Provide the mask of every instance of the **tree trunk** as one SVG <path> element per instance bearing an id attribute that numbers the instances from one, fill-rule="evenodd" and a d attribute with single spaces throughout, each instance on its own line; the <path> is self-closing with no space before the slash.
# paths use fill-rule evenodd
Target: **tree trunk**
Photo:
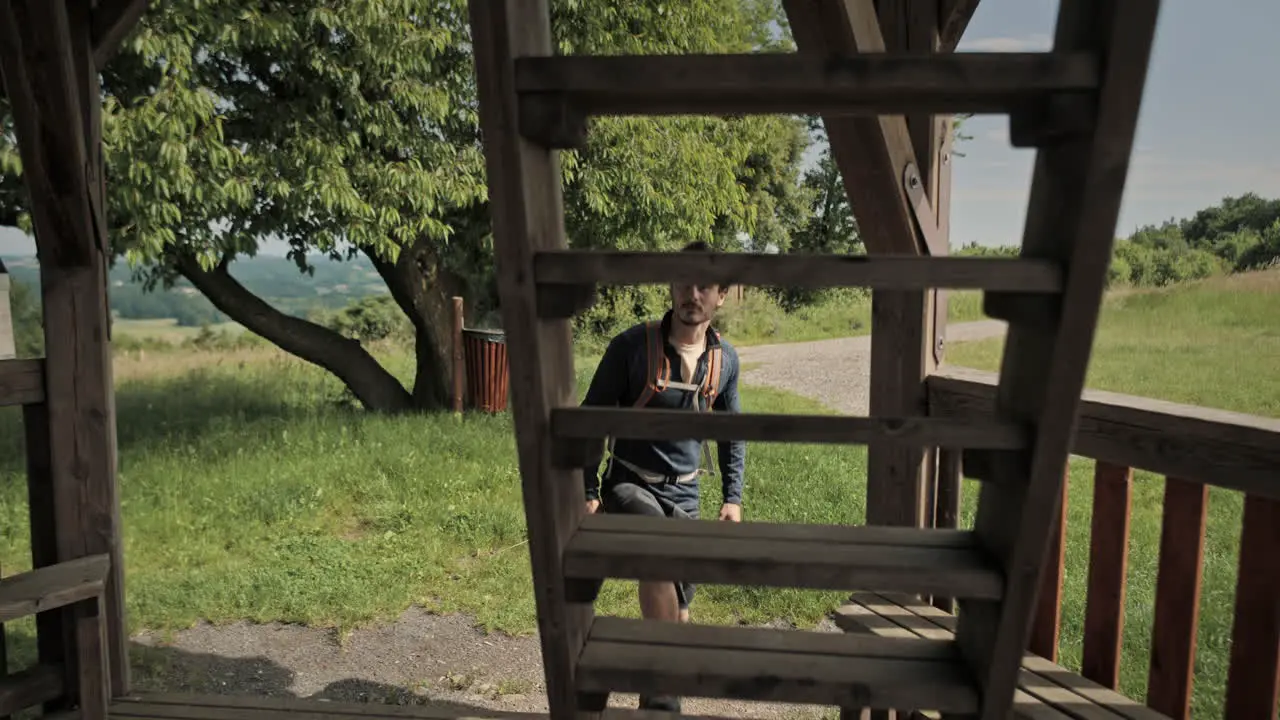
<path id="1" fill-rule="evenodd" d="M 393 298 L 411 321 L 415 332 L 416 373 L 412 395 L 415 407 L 425 410 L 449 407 L 452 395 L 451 350 L 452 324 L 451 297 L 462 294 L 465 283 L 460 277 L 444 268 L 431 240 L 421 237 L 410 246 L 403 248 L 395 262 L 388 261 L 368 246 L 362 249 L 386 283 Z"/>
<path id="2" fill-rule="evenodd" d="M 347 386 L 366 409 L 377 412 L 398 413 L 414 409 L 414 400 L 399 381 L 378 363 L 358 342 L 322 326 L 278 311 L 249 291 L 230 275 L 227 269 L 230 256 L 212 270 L 206 271 L 192 255 L 175 255 L 175 267 L 221 311 L 245 327 L 289 353 L 323 368 L 334 374 Z"/>

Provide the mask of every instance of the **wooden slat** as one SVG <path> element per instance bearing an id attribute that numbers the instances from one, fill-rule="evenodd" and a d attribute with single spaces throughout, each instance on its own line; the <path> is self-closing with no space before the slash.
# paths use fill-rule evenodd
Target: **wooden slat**
<path id="1" fill-rule="evenodd" d="M 804 526 L 786 527 L 792 537 L 779 537 L 782 532 L 754 534 L 759 525 L 724 524 L 721 531 L 696 537 L 679 534 L 678 525 L 709 524 L 686 520 L 673 521 L 661 518 L 634 518 L 626 531 L 579 529 L 564 551 L 565 576 L 580 579 L 624 578 L 642 580 L 679 580 L 698 583 L 827 589 L 870 588 L 998 599 L 1004 580 L 999 570 L 972 540 L 963 546 L 953 542 L 964 535 L 948 534 L 936 539 L 928 529 L 891 541 L 874 528 L 848 527 L 842 533 L 831 527 L 816 528 L 809 539 L 803 538 Z"/>
<path id="2" fill-rule="evenodd" d="M 109 556 L 102 554 L 69 561 L 0 579 L 0 622 L 6 622 L 56 608 L 63 607 L 102 594 L 110 564 Z"/>
<path id="3" fill-rule="evenodd" d="M 959 523 L 963 482 L 962 474 L 961 451 L 950 448 L 943 448 L 939 450 L 937 459 L 938 467 L 935 477 L 935 511 L 933 526 L 938 529 L 956 529 Z M 947 612 L 954 612 L 954 597 L 937 595 L 930 599 L 934 606 Z"/>
<path id="4" fill-rule="evenodd" d="M 686 411 L 639 408 L 581 408 L 565 407 L 552 410 L 550 426 L 552 435 L 559 438 L 590 439 L 610 437 L 655 440 L 699 439 L 774 442 L 866 444 L 877 440 L 922 446 L 931 446 L 1004 449 L 1024 449 L 1027 445 L 1027 430 L 1022 426 L 997 422 L 979 423 L 931 418 L 876 418 L 787 414 L 741 413 L 691 413 Z"/>
<path id="5" fill-rule="evenodd" d="M 1095 467 L 1091 527 L 1090 552 L 1081 669 L 1082 676 L 1110 688 L 1118 690 L 1119 686 L 1127 578 L 1127 567 L 1132 489 L 1132 469 L 1098 461 Z"/>
<path id="6" fill-rule="evenodd" d="M 1062 274 L 1059 264 L 1040 260 L 961 256 L 940 258 L 880 255 L 730 253 L 726 252 L 684 253 L 638 251 L 559 250 L 538 252 L 534 260 L 535 279 L 540 283 L 571 284 L 584 283 L 637 284 L 705 281 L 709 276 L 725 284 L 821 288 L 830 287 L 858 287 L 925 290 L 940 287 L 1043 293 L 1056 293 L 1062 289 Z"/>
<path id="7" fill-rule="evenodd" d="M 958 45 L 969 23 L 979 4 L 979 0 L 941 0 L 939 23 L 940 47 L 945 51 L 953 51 Z"/>
<path id="8" fill-rule="evenodd" d="M 44 398 L 44 361 L 40 359 L 0 359 L 0 406 L 23 405 L 42 402 Z"/>
<path id="9" fill-rule="evenodd" d="M 1166 483 L 1152 635 L 1147 705 L 1176 719 L 1189 718 L 1194 672 L 1194 663 L 1198 625 L 1208 498 L 1208 486 L 1170 477 Z"/>
<path id="10" fill-rule="evenodd" d="M 957 530 L 923 530 L 911 528 L 876 526 L 857 526 L 826 524 L 804 524 L 746 521 L 732 523 L 716 522 L 690 522 L 686 520 L 635 515 L 596 513 L 583 518 L 578 530 L 596 533 L 659 533 L 670 537 L 768 540 L 845 544 L 949 548 L 966 550 L 975 547 L 971 531 Z"/>
<path id="11" fill-rule="evenodd" d="M 32 562 L 33 568 L 43 568 L 56 564 L 58 551 L 49 437 L 49 419 L 46 404 L 40 403 L 22 407 L 25 455 L 27 472 L 29 525 Z M 40 664 L 50 667 L 68 668 L 68 613 L 61 609 L 36 614 L 36 640 L 38 660 Z M 46 703 L 45 711 L 57 710 L 66 705 L 65 698 L 56 703 Z"/>
<path id="12" fill-rule="evenodd" d="M 98 0 L 93 10 L 91 30 L 94 61 L 99 68 L 105 66 L 141 18 L 147 8 L 148 0 Z"/>
<path id="13" fill-rule="evenodd" d="M 1046 659 L 1031 653 L 1024 653 L 1018 679 L 1019 685 L 1036 700 L 1041 701 L 1077 720 L 1115 720 L 1122 717 L 1131 720 L 1169 720 L 1165 716 L 1133 700 L 1094 683 Z M 957 619 L 954 615 L 920 603 L 900 594 L 882 593 L 855 593 L 852 601 L 862 604 L 876 613 L 931 639 L 944 640 L 950 638 L 956 629 Z M 1016 699 L 1014 712 L 1019 712 Z"/>
<path id="14" fill-rule="evenodd" d="M 873 54 L 818 57 L 803 53 L 789 53 L 589 56 L 573 55 L 520 59 L 516 65 L 517 89 L 525 96 L 541 94 L 568 102 L 575 109 L 584 113 L 618 115 L 779 113 L 796 114 L 847 113 L 882 114 L 919 113 L 1006 113 L 1028 101 L 1057 93 L 1088 92 L 1097 88 L 1098 70 L 1096 59 L 1086 54 L 1013 53 L 915 54 Z"/>
<path id="15" fill-rule="evenodd" d="M 859 707 L 889 708 L 914 702 L 947 711 L 971 712 L 977 708 L 977 695 L 951 643 L 833 635 L 795 631 L 718 627 L 598 618 L 579 662 L 579 681 L 587 692 L 663 692 L 686 696 L 715 697 Z"/>
<path id="16" fill-rule="evenodd" d="M 589 603 L 567 604 L 561 559 L 563 548 L 585 512 L 580 471 L 554 467 L 548 421 L 551 408 L 574 405 L 577 393 L 570 320 L 538 318 L 533 264 L 535 252 L 566 249 L 559 153 L 534 146 L 520 136 L 514 67 L 516 57 L 553 55 L 549 0 L 469 0 L 469 15 L 475 56 L 480 125 L 486 161 L 500 305 L 510 356 L 510 403 L 514 421 L 548 702 L 553 719 L 574 718 L 578 707 L 573 669 L 594 611 Z"/>
<path id="17" fill-rule="evenodd" d="M 1115 465 L 1147 470 L 1164 475 L 1195 478 L 1213 485 L 1273 499 L 1280 499 L 1280 484 L 1274 468 L 1280 467 L 1280 420 L 1095 390 L 1083 391 L 1079 418 L 1071 452 Z M 965 368 L 950 367 L 928 379 L 930 414 L 945 417 L 989 418 L 994 409 L 996 374 Z"/>
<path id="18" fill-rule="evenodd" d="M 1068 483 L 1070 475 L 1069 468 L 1065 468 L 1060 509 L 1053 521 L 1054 527 L 1051 534 L 1050 549 L 1041 579 L 1041 586 L 1036 606 L 1028 648 L 1032 652 L 1052 661 L 1057 662 L 1060 631 L 1063 587 L 1065 564 L 1067 509 L 1069 493 Z"/>
<path id="19" fill-rule="evenodd" d="M 1224 718 L 1276 718 L 1280 701 L 1280 574 L 1277 570 L 1277 560 L 1280 556 L 1280 501 L 1248 495 L 1244 502 L 1234 619 Z"/>
<path id="20" fill-rule="evenodd" d="M 0 716 L 6 716 L 19 710 L 31 707 L 57 698 L 64 690 L 62 667 L 40 664 L 0 679 Z"/>
<path id="21" fill-rule="evenodd" d="M 997 414 L 1037 423 L 1032 454 L 991 453 L 979 498 L 974 527 L 1001 561 L 1010 579 L 1001 605 L 961 600 L 956 638 L 979 675 L 983 692 L 982 720 L 1004 720 L 1016 688 L 1017 671 L 1026 647 L 1037 584 L 1048 555 L 1053 520 L 1060 510 L 1062 484 L 1101 305 L 1158 16 L 1159 0 L 1130 0 L 1121 4 L 1096 0 L 1060 4 L 1053 52 L 1097 52 L 1104 70 L 1089 132 L 1060 138 L 1037 151 L 1022 243 L 1022 256 L 1054 259 L 1066 263 L 1067 286 L 1051 314 L 1023 313 L 1009 324 L 996 396 Z M 988 294 L 988 307 L 999 304 Z"/>

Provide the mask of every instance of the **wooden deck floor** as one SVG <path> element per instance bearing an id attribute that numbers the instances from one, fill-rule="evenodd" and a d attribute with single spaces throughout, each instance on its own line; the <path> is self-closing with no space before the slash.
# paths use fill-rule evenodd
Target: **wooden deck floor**
<path id="1" fill-rule="evenodd" d="M 443 702 L 414 705 L 394 705 L 367 703 L 348 703 L 306 699 L 223 695 L 140 694 L 115 700 L 110 707 L 110 720 L 425 720 L 548 720 L 546 714 L 505 712 Z"/>

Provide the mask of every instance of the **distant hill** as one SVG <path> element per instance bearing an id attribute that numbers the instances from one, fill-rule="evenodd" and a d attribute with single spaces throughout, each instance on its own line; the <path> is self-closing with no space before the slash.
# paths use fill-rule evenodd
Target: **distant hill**
<path id="1" fill-rule="evenodd" d="M 363 297 L 387 293 L 387 288 L 369 261 L 362 257 L 346 262 L 336 262 L 321 257 L 314 261 L 314 275 L 303 274 L 291 260 L 277 255 L 238 259 L 231 266 L 230 273 L 249 290 L 284 312 L 301 317 L 316 309 L 337 309 Z M 228 320 L 187 281 L 181 280 L 170 290 L 144 291 L 141 283 L 133 281 L 133 272 L 124 262 L 110 269 L 110 302 L 113 313 L 118 317 L 133 319 L 176 319 L 180 325 L 192 326 L 224 322 Z M 15 281 L 38 287 L 39 267 L 35 256 L 0 256 Z"/>

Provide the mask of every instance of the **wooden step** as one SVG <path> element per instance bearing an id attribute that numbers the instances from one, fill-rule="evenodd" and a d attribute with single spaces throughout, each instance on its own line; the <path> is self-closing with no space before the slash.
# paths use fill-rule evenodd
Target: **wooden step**
<path id="1" fill-rule="evenodd" d="M 708 521 L 604 514 L 586 515 L 566 546 L 563 557 L 564 574 L 569 583 L 610 578 L 683 581 L 696 583 L 846 590 L 885 590 L 998 600 L 1004 592 L 1004 574 L 969 531 L 882 527 Z"/>
<path id="2" fill-rule="evenodd" d="M 535 281 L 540 284 L 665 284 L 675 282 L 706 282 L 709 277 L 725 284 L 818 288 L 833 287 L 862 287 L 893 290 L 972 289 L 1007 292 L 1058 293 L 1064 288 L 1060 263 L 1042 259 L 957 256 L 921 256 L 707 252 L 694 253 L 585 250 L 548 250 L 535 253 L 533 261 Z"/>
<path id="3" fill-rule="evenodd" d="M 957 713 L 975 712 L 980 697 L 954 643 L 919 639 L 898 639 L 798 631 L 669 623 L 598 616 L 593 623 L 576 668 L 577 690 L 588 693 L 625 692 L 874 708 L 917 707 Z"/>
<path id="4" fill-rule="evenodd" d="M 0 580 L 0 624 L 41 612 L 62 607 L 103 594 L 107 574 L 110 567 L 109 555 L 101 554 L 64 562 L 11 576 Z"/>
<path id="5" fill-rule="evenodd" d="M 899 443 L 912 446 L 998 450 L 1016 450 L 1028 447 L 1030 432 L 1025 425 L 1010 422 L 961 420 L 925 417 L 879 418 L 820 415 L 747 413 L 699 413 L 682 410 L 639 408 L 574 407 L 552 409 L 550 421 L 551 436 L 562 439 L 591 440 L 609 437 L 654 440 L 704 439 L 767 442 L 842 444 Z"/>
<path id="6" fill-rule="evenodd" d="M 796 53 L 761 53 L 757 54 L 568 56 L 526 57 L 515 60 L 516 86 L 524 101 L 544 99 L 571 104 L 575 110 L 591 115 L 736 114 L 897 114 L 1010 113 L 1026 103 L 1061 93 L 1088 93 L 1099 87 L 1098 59 L 1087 53 L 1007 53 L 899 54 L 871 53 L 843 56 Z"/>

